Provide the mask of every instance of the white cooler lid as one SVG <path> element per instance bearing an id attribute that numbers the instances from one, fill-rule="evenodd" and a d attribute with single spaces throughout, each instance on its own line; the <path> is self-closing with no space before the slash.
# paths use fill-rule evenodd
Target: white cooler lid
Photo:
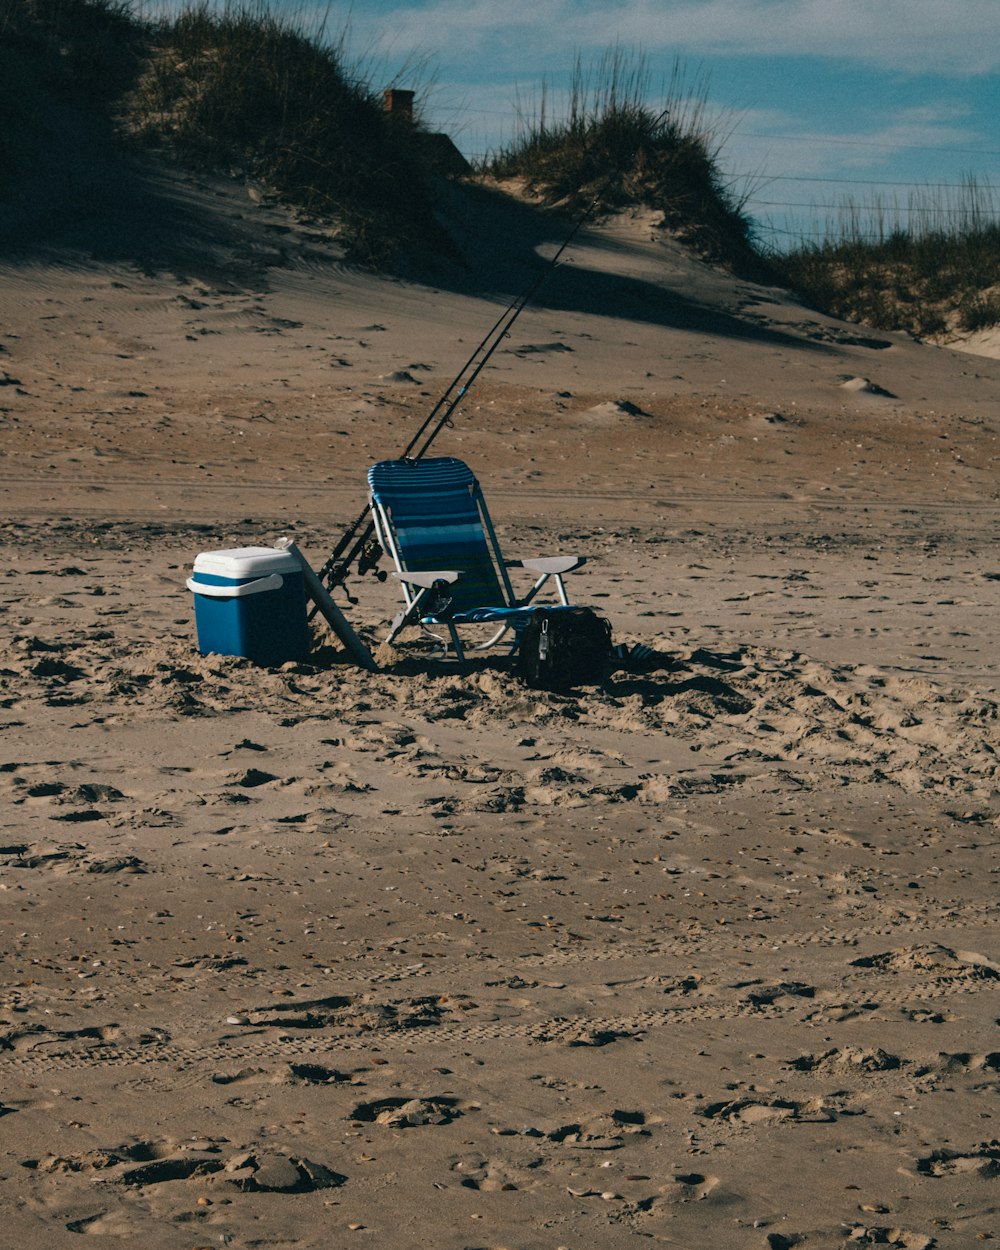
<path id="1" fill-rule="evenodd" d="M 233 549 L 199 553 L 195 560 L 193 572 L 234 579 L 249 578 L 274 573 L 285 573 L 299 571 L 299 566 L 294 556 L 282 549 L 256 546 L 249 546 Z"/>

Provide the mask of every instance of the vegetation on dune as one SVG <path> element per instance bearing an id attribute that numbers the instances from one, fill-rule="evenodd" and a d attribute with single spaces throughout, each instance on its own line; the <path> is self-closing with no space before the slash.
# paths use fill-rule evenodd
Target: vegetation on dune
<path id="1" fill-rule="evenodd" d="M 740 199 L 724 181 L 718 159 L 723 140 L 716 125 L 707 117 L 705 84 L 698 83 L 688 92 L 677 64 L 660 109 L 648 104 L 648 73 L 643 61 L 615 48 L 606 54 L 591 73 L 577 61 L 566 107 L 559 119 L 550 122 L 545 94 L 533 112 L 522 120 L 521 133 L 509 146 L 484 161 L 484 171 L 497 179 L 519 178 L 547 203 L 577 210 L 595 202 L 601 212 L 641 206 L 662 214 L 662 224 L 707 258 L 743 268 L 762 269 L 761 261 L 752 246 L 750 221 Z"/>
<path id="2" fill-rule="evenodd" d="M 140 18 L 131 0 L 0 0 L 0 201 L 20 196 L 30 212 L 31 176 L 61 169 L 74 142 L 85 153 L 107 148 L 109 135 L 165 151 L 192 167 L 253 177 L 294 205 L 335 223 L 351 258 L 382 267 L 397 267 L 405 256 L 449 255 L 453 248 L 435 213 L 442 174 L 431 137 L 419 118 L 385 112 L 382 98 L 361 71 L 348 67 L 341 39 L 276 14 L 264 0 L 236 0 L 220 5 L 197 0 L 172 17 Z M 593 205 L 599 214 L 644 207 L 659 215 L 662 225 L 706 257 L 747 275 L 782 282 L 821 311 L 881 328 L 943 338 L 1000 324 L 1000 225 L 993 191 L 969 179 L 958 204 L 925 203 L 920 211 L 865 213 L 849 205 L 821 244 L 803 243 L 782 254 L 756 246 L 745 201 L 721 173 L 720 155 L 725 136 L 708 112 L 705 83 L 686 84 L 678 65 L 657 107 L 649 105 L 649 73 L 643 59 L 614 47 L 588 71 L 577 61 L 565 106 L 555 116 L 547 93 L 523 115 L 517 138 L 484 161 L 478 173 L 494 180 L 518 180 L 545 205 L 577 213 Z M 59 195 L 61 182 L 50 175 L 43 195 Z"/>
<path id="3" fill-rule="evenodd" d="M 904 330 L 925 338 L 970 333 L 1000 324 L 1000 222 L 992 189 L 968 178 L 957 202 L 928 201 L 907 207 L 905 228 L 900 222 L 901 214 L 889 206 L 874 215 L 846 206 L 839 226 L 831 228 L 823 242 L 799 245 L 787 253 L 772 256 L 772 264 L 785 283 L 819 309 L 848 320 L 861 321 L 877 328 Z"/>
<path id="4" fill-rule="evenodd" d="M 660 111 L 648 105 L 648 76 L 643 63 L 613 48 L 590 75 L 577 63 L 567 107 L 556 122 L 548 120 L 546 97 L 524 121 L 516 141 L 484 162 L 484 171 L 497 179 L 518 178 L 543 201 L 577 210 L 594 201 L 604 211 L 643 205 L 662 214 L 662 224 L 709 259 L 727 264 L 741 273 L 784 284 L 819 310 L 844 319 L 927 337 L 948 337 L 1000 324 L 1000 221 L 992 189 L 968 179 L 957 202 L 908 204 L 906 214 L 887 208 L 865 213 L 847 203 L 840 221 L 820 244 L 803 243 L 782 254 L 758 246 L 746 210 L 747 193 L 737 195 L 721 174 L 720 156 L 724 137 L 708 114 L 704 84 L 686 92 L 677 66 Z"/>
<path id="5" fill-rule="evenodd" d="M 128 3 L 117 0 L 0 0 L 0 192 L 44 161 L 56 161 L 61 138 L 58 113 L 67 109 L 85 110 L 104 107 L 126 88 L 134 71 L 140 36 Z"/>
<path id="6" fill-rule="evenodd" d="M 353 258 L 384 264 L 405 247 L 446 251 L 449 243 L 434 219 L 433 175 L 422 155 L 420 121 L 386 112 L 381 98 L 362 79 L 347 72 L 340 45 L 306 33 L 259 3 L 227 7 L 220 12 L 201 3 L 152 28 L 147 63 L 125 106 L 126 127 L 139 139 L 167 148 L 186 161 L 203 167 L 247 172 L 306 210 L 336 219 Z"/>
<path id="7" fill-rule="evenodd" d="M 59 163 L 74 124 L 86 129 L 86 119 L 52 115 L 67 104 L 113 120 L 120 137 L 167 151 L 189 166 L 253 176 L 299 207 L 335 221 L 350 257 L 364 263 L 387 265 L 406 250 L 448 252 L 450 243 L 434 217 L 435 173 L 423 149 L 424 129 L 418 120 L 386 113 L 382 99 L 361 76 L 347 70 L 341 46 L 273 14 L 264 3 L 229 4 L 221 9 L 202 2 L 154 23 L 138 19 L 129 0 L 0 0 L 0 113 L 14 123 L 0 128 L 0 160 L 8 186 L 42 162 Z"/>
<path id="8" fill-rule="evenodd" d="M 17 87 L 29 83 L 55 93 L 58 97 L 83 104 L 109 100 L 126 87 L 134 68 L 139 32 L 128 0 L 0 0 L 0 64 L 7 73 L 0 73 L 0 86 L 6 102 L 16 98 Z"/>

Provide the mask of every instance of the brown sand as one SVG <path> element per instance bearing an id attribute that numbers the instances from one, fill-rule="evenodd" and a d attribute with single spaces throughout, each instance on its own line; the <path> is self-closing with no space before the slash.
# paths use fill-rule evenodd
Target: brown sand
<path id="1" fill-rule="evenodd" d="M 661 658 L 567 697 L 527 691 L 497 661 L 463 679 L 407 656 L 374 678 L 349 666 L 324 636 L 311 663 L 271 671 L 195 651 L 187 577 L 196 552 L 293 535 L 317 565 L 363 503 L 366 464 L 398 451 L 523 279 L 534 238 L 496 232 L 511 249 L 434 288 L 345 270 L 322 230 L 222 186 L 173 181 L 172 202 L 212 228 L 164 258 L 135 229 L 83 252 L 73 237 L 34 250 L 0 271 L 0 419 L 4 489 L 0 883 L 5 977 L 0 1015 L 0 1180 L 6 1245 L 31 1250 L 98 1244 L 161 1247 L 607 1248 L 649 1244 L 696 1248 L 970 1247 L 1000 1237 L 1000 1159 L 996 896 L 998 701 L 997 409 L 1000 363 L 838 323 L 696 261 L 638 217 L 589 231 L 489 367 L 438 444 L 479 471 L 510 555 L 579 550 L 592 558 L 572 588 L 612 618 L 616 640 L 655 647 Z M 373 644 L 394 607 L 389 586 L 365 580 L 351 618 Z"/>

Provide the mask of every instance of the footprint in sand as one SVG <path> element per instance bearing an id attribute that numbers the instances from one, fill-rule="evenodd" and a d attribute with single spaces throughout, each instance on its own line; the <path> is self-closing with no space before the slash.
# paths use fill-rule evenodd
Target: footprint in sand
<path id="1" fill-rule="evenodd" d="M 985 1072 L 1000 1073 L 1000 1052 L 991 1052 L 983 1054 L 974 1054 L 966 1052 L 955 1053 L 941 1052 L 936 1070 L 943 1075 L 949 1075 L 957 1073 Z"/>
<path id="2" fill-rule="evenodd" d="M 478 1109 L 478 1104 L 461 1102 L 453 1097 L 433 1096 L 429 1097 L 391 1097 L 358 1104 L 348 1115 L 349 1119 L 362 1123 L 372 1123 L 391 1128 L 403 1129 L 421 1126 L 449 1124 L 469 1109 Z"/>
<path id="3" fill-rule="evenodd" d="M 412 999 L 381 1002 L 369 994 L 357 997 L 335 996 L 271 1005 L 245 1013 L 246 1023 L 255 1027 L 270 1026 L 283 1028 L 314 1029 L 330 1028 L 350 1031 L 401 1030 L 439 1025 L 448 1009 L 434 996 Z"/>
<path id="4" fill-rule="evenodd" d="M 880 1048 L 869 1049 L 852 1047 L 841 1049 L 835 1047 L 818 1055 L 803 1055 L 789 1061 L 787 1066 L 798 1071 L 821 1074 L 846 1073 L 865 1074 L 899 1070 L 906 1061 Z"/>
<path id="5" fill-rule="evenodd" d="M 982 1179 L 994 1180 L 1000 1176 L 1000 1142 L 992 1141 L 977 1146 L 965 1152 L 944 1148 L 936 1150 L 927 1156 L 917 1160 L 917 1170 L 922 1176 L 936 1177 L 959 1176 L 976 1176 Z"/>
<path id="6" fill-rule="evenodd" d="M 531 1165 L 520 1166 L 509 1159 L 484 1158 L 480 1156 L 468 1160 L 462 1159 L 451 1162 L 451 1168 L 460 1175 L 460 1185 L 464 1188 L 484 1192 L 509 1192 L 527 1188 L 534 1188 L 543 1182 Z"/>
<path id="7" fill-rule="evenodd" d="M 407 369 L 400 369 L 384 375 L 380 375 L 380 381 L 400 385 L 419 385 L 418 379 L 413 376 Z"/>
<path id="8" fill-rule="evenodd" d="M 925 944 L 893 949 L 851 961 L 850 967 L 881 972 L 903 977 L 912 976 L 924 985 L 931 977 L 937 987 L 958 986 L 967 988 L 977 984 L 990 983 L 1000 980 L 1000 968 L 986 956 L 970 951 L 958 951 L 936 944 Z"/>
<path id="9" fill-rule="evenodd" d="M 182 1146 L 168 1142 L 140 1142 L 109 1149 L 94 1150 L 74 1155 L 53 1155 L 23 1162 L 23 1166 L 42 1173 L 59 1174 L 99 1173 L 102 1180 L 131 1188 L 142 1189 L 167 1183 L 210 1178 L 248 1192 L 278 1192 L 301 1193 L 336 1187 L 346 1182 L 346 1177 L 310 1160 L 272 1151 L 250 1149 L 234 1152 L 225 1149 L 228 1143 L 216 1141 Z M 70 1230 L 87 1232 L 108 1231 L 94 1226 L 106 1216 L 100 1215 L 76 1222 L 82 1226 Z"/>
<path id="10" fill-rule="evenodd" d="M 70 1221 L 65 1226 L 68 1232 L 119 1238 L 133 1236 L 139 1232 L 138 1228 L 128 1215 L 122 1212 L 101 1212 Z"/>
<path id="11" fill-rule="evenodd" d="M 677 1172 L 668 1185 L 662 1187 L 657 1195 L 637 1202 L 636 1206 L 638 1210 L 652 1214 L 656 1214 L 660 1208 L 687 1203 L 705 1201 L 719 1185 L 719 1178 L 713 1175 L 693 1171 Z"/>
<path id="12" fill-rule="evenodd" d="M 708 1104 L 697 1113 L 707 1118 L 744 1126 L 773 1124 L 785 1121 L 820 1123 L 832 1122 L 845 1110 L 840 1100 L 834 1105 L 822 1097 L 803 1101 L 761 1097 L 739 1099 Z"/>
<path id="13" fill-rule="evenodd" d="M 862 394 L 886 398 L 897 398 L 894 394 L 868 379 L 860 376 L 850 376 L 842 379 L 840 384 L 843 389 L 856 394 Z"/>
<path id="14" fill-rule="evenodd" d="M 307 1084 L 331 1085 L 342 1083 L 353 1083 L 353 1078 L 350 1074 L 315 1063 L 290 1063 L 289 1070 L 292 1078 L 297 1082 Z"/>

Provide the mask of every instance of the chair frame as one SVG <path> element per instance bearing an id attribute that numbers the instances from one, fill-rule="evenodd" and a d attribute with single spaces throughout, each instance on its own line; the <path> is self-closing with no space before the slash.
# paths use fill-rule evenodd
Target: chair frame
<path id="1" fill-rule="evenodd" d="M 405 607 L 393 618 L 385 641 L 391 644 L 407 625 L 418 623 L 439 649 L 438 659 L 449 659 L 449 638 L 456 661 L 463 664 L 467 651 L 481 652 L 495 647 L 509 630 L 515 631 L 509 653 L 513 654 L 519 645 L 521 630 L 531 614 L 526 611 L 549 580 L 553 580 L 559 604 L 567 608 L 570 604 L 563 576 L 586 563 L 586 558 L 579 556 L 556 556 L 522 559 L 506 559 L 503 555 L 479 482 L 463 462 L 446 457 L 470 473 L 470 493 L 505 603 L 482 605 L 482 616 L 477 619 L 474 611 L 451 614 L 449 588 L 463 576 L 460 571 L 446 568 L 417 571 L 407 571 L 405 553 L 398 542 L 389 510 L 373 488 L 369 494 L 369 504 L 377 541 L 396 566 L 392 575 L 400 583 Z M 471 646 L 462 644 L 457 625 L 498 621 L 499 627 L 486 641 Z M 516 596 L 508 570 L 521 567 L 537 575 L 536 579 L 524 597 Z M 433 629 L 434 624 L 448 629 L 448 640 Z"/>

